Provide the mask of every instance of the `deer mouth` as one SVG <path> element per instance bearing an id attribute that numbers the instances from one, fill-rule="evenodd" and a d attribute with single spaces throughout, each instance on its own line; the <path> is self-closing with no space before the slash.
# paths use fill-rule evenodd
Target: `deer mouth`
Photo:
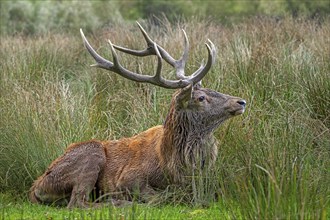
<path id="1" fill-rule="evenodd" d="M 244 113 L 245 109 L 245 107 L 242 107 L 242 108 L 234 112 L 234 115 L 239 115 Z"/>
<path id="2" fill-rule="evenodd" d="M 245 106 L 239 106 L 237 109 L 230 111 L 230 113 L 232 116 L 236 116 L 244 113 L 245 109 Z"/>

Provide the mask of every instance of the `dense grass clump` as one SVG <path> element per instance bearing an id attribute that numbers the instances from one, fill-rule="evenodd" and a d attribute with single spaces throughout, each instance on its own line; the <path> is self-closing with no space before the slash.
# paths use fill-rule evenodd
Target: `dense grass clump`
<path id="1" fill-rule="evenodd" d="M 221 92 L 241 97 L 247 100 L 247 113 L 228 121 L 215 132 L 219 143 L 219 155 L 215 169 L 193 179 L 193 194 L 188 194 L 180 189 L 170 189 L 160 194 L 158 200 L 173 204 L 180 202 L 196 205 L 203 205 L 215 202 L 230 211 L 227 217 L 235 218 L 282 219 L 292 218 L 325 219 L 329 209 L 330 177 L 329 173 L 330 161 L 330 49 L 329 45 L 330 21 L 326 20 L 322 23 L 287 18 L 282 20 L 258 18 L 228 27 L 214 24 L 210 22 L 194 20 L 172 25 L 166 22 L 160 26 L 154 26 L 146 22 L 141 22 L 151 37 L 176 57 L 181 55 L 182 33 L 179 28 L 184 28 L 189 36 L 191 51 L 186 73 L 193 72 L 207 55 L 203 44 L 209 37 L 218 48 L 217 61 L 212 70 L 203 81 L 203 85 Z M 0 193 L 12 192 L 24 196 L 35 178 L 43 172 L 52 160 L 61 155 L 68 144 L 94 138 L 101 139 L 114 139 L 135 134 L 164 121 L 168 110 L 172 92 L 152 85 L 135 83 L 109 72 L 88 67 L 93 62 L 85 50 L 77 30 L 76 35 L 64 34 L 48 34 L 35 37 L 3 36 L 0 43 L 1 72 L 0 77 Z M 110 59 L 106 39 L 110 38 L 115 44 L 142 50 L 143 40 L 137 26 L 127 23 L 125 27 L 117 26 L 85 33 L 97 50 Z M 130 70 L 151 73 L 155 70 L 155 58 L 136 58 L 120 53 L 121 62 Z M 166 78 L 174 78 L 170 66 L 165 66 L 163 73 Z"/>

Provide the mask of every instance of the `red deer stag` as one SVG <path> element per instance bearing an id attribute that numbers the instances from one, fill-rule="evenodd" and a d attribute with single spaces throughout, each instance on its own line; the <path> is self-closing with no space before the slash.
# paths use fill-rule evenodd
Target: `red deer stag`
<path id="1" fill-rule="evenodd" d="M 133 81 L 150 83 L 164 88 L 177 89 L 172 98 L 169 111 L 164 124 L 153 127 L 133 137 L 107 141 L 99 141 L 93 140 L 85 142 L 71 144 L 66 150 L 64 154 L 51 163 L 46 172 L 35 181 L 31 187 L 29 197 L 32 202 L 49 204 L 67 200 L 69 208 L 91 206 L 88 202 L 89 194 L 94 190 L 111 196 L 113 204 L 119 204 L 123 201 L 112 195 L 121 192 L 130 201 L 129 193 L 134 190 L 138 190 L 142 199 L 153 193 L 155 189 L 161 189 L 171 184 L 183 184 L 188 171 L 198 166 L 202 166 L 206 163 L 211 164 L 216 160 L 217 152 L 217 147 L 213 138 L 213 131 L 223 122 L 229 118 L 244 113 L 246 103 L 243 99 L 219 93 L 210 89 L 202 88 L 200 82 L 210 69 L 215 61 L 216 50 L 210 39 L 206 45 L 208 56 L 207 63 L 201 65 L 199 69 L 189 76 L 184 73 L 185 65 L 188 55 L 189 45 L 187 37 L 184 31 L 185 46 L 183 54 L 179 60 L 175 60 L 172 56 L 150 38 L 139 23 L 138 25 L 147 43 L 147 48 L 139 51 L 117 46 L 109 42 L 113 58 L 113 62 L 105 59 L 94 50 L 85 37 L 84 33 L 80 30 L 85 47 L 96 62 L 93 66 L 109 70 Z M 158 66 L 154 76 L 137 74 L 126 69 L 119 62 L 115 49 L 136 56 L 144 56 L 155 55 L 158 59 Z M 161 75 L 162 63 L 163 59 L 176 70 L 176 80 L 166 80 Z"/>

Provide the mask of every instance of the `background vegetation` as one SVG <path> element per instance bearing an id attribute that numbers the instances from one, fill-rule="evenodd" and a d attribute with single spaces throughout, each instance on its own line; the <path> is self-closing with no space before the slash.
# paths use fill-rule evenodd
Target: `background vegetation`
<path id="1" fill-rule="evenodd" d="M 330 8 L 328 0 L 281 0 L 277 1 L 265 0 L 249 0 L 245 1 L 239 0 L 234 1 L 228 0 L 141 0 L 114 0 L 110 1 L 104 0 L 84 1 L 83 4 L 77 0 L 4 0 L 0 2 L 0 30 L 1 34 L 13 34 L 17 33 L 32 34 L 43 33 L 51 31 L 70 31 L 76 33 L 76 30 L 82 27 L 86 30 L 91 30 L 103 26 L 107 27 L 124 20 L 133 20 L 151 18 L 154 16 L 159 17 L 165 15 L 168 20 L 173 23 L 184 18 L 189 19 L 192 17 L 212 20 L 218 23 L 230 23 L 240 21 L 252 16 L 271 16 L 279 19 L 287 15 L 295 17 L 303 16 L 314 19 L 321 20 L 330 15 Z M 153 19 L 153 22 L 157 23 L 157 19 Z"/>
<path id="2" fill-rule="evenodd" d="M 85 217 L 106 218 L 150 218 L 156 216 L 166 218 L 203 218 L 213 216 L 243 219 L 326 219 L 329 212 L 330 186 L 329 168 L 330 164 L 330 20 L 324 2 L 320 1 L 314 4 L 304 1 L 296 10 L 298 14 L 306 7 L 316 8 L 320 16 L 316 16 L 311 8 L 302 17 L 285 9 L 279 16 L 236 17 L 232 20 L 215 16 L 211 18 L 191 17 L 180 11 L 190 19 L 155 18 L 139 20 L 153 38 L 177 58 L 182 52 L 182 28 L 186 30 L 191 44 L 191 52 L 186 72 L 193 72 L 206 56 L 205 41 L 210 38 L 218 48 L 217 62 L 203 82 L 204 86 L 246 99 L 248 104 L 246 113 L 227 122 L 215 132 L 220 144 L 220 149 L 216 167 L 212 174 L 197 178 L 197 190 L 191 195 L 177 189 L 169 189 L 158 196 L 156 206 L 134 206 L 125 211 L 108 208 L 100 212 L 73 212 L 40 206 L 33 206 L 26 202 L 26 194 L 34 179 L 42 174 L 51 161 L 62 154 L 68 144 L 94 138 L 101 139 L 114 139 L 135 134 L 155 125 L 162 123 L 166 116 L 173 91 L 160 88 L 151 85 L 134 83 L 112 73 L 88 67 L 93 61 L 83 47 L 78 28 L 82 26 L 87 37 L 100 53 L 111 59 L 106 39 L 111 39 L 115 44 L 141 49 L 145 44 L 137 27 L 132 21 L 126 19 L 146 16 L 146 7 L 138 7 L 134 4 L 144 4 L 149 1 L 102 2 L 98 1 L 84 2 L 84 5 L 69 1 L 9 1 L 1 2 L 0 87 L 0 215 L 5 218 L 36 218 L 40 217 L 67 218 Z M 153 73 L 155 59 L 147 58 L 139 59 L 120 53 L 122 63 L 131 70 L 136 70 L 137 66 L 146 73 Z M 206 12 L 209 5 L 202 3 L 197 10 L 194 1 L 174 2 L 176 9 L 184 10 L 188 8 L 178 5 L 191 4 L 191 10 Z M 223 2 L 224 15 L 236 14 L 234 8 L 244 8 L 243 4 Z M 252 15 L 259 14 L 265 1 L 254 1 L 259 4 L 257 12 L 245 12 Z M 164 75 L 168 78 L 173 78 L 173 72 L 165 65 Z M 294 1 L 285 1 L 284 4 L 298 4 Z"/>

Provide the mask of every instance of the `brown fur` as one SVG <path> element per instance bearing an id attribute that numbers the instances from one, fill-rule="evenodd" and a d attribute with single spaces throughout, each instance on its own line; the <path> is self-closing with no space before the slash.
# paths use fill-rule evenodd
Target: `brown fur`
<path id="1" fill-rule="evenodd" d="M 112 198 L 119 199 L 114 194 L 119 193 L 120 198 L 131 199 L 130 194 L 136 190 L 140 193 L 141 197 L 147 199 L 148 195 L 152 194 L 154 189 L 161 189 L 170 184 L 182 184 L 185 180 L 185 176 L 196 167 L 208 166 L 215 161 L 217 153 L 217 145 L 211 133 L 224 121 L 233 116 L 243 113 L 245 104 L 244 100 L 234 97 L 218 93 L 209 89 L 188 86 L 177 91 L 173 96 L 169 112 L 164 124 L 153 127 L 133 137 L 100 142 L 94 140 L 70 145 L 62 156 L 53 161 L 46 172 L 36 180 L 30 190 L 30 201 L 36 203 L 61 203 L 67 199 L 69 208 L 74 207 L 84 207 L 88 206 L 87 200 L 91 191 L 95 189 L 104 194 L 108 193 L 112 194 Z"/>

